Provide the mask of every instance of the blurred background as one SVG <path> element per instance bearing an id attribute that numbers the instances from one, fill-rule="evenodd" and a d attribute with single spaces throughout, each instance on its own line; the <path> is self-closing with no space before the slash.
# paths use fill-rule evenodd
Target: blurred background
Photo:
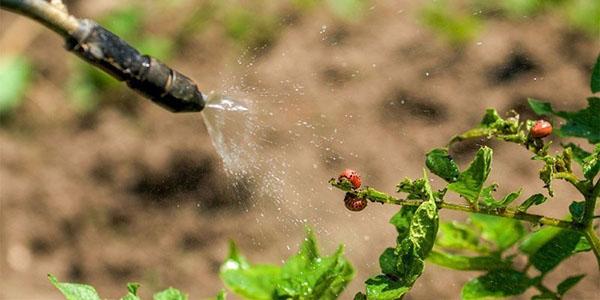
<path id="1" fill-rule="evenodd" d="M 549 101 L 560 109 L 573 110 L 585 107 L 591 69 L 600 50 L 600 2 L 593 0 L 523 0 L 489 1 L 267 0 L 64 1 L 74 15 L 94 19 L 132 44 L 193 78 L 204 92 L 214 91 L 228 94 L 251 108 L 249 114 L 224 116 L 224 127 L 216 128 L 231 141 L 239 141 L 239 146 L 225 154 L 225 164 L 212 143 L 200 114 L 172 114 L 131 92 L 122 84 L 88 66 L 64 50 L 64 42 L 47 28 L 22 17 L 0 10 L 0 299 L 62 299 L 45 277 L 51 272 L 64 281 L 92 283 L 103 297 L 114 299 L 124 295 L 126 281 L 140 281 L 142 297 L 170 285 L 189 293 L 191 299 L 211 298 L 223 287 L 218 277 L 219 266 L 226 256 L 228 239 L 234 239 L 252 262 L 277 263 L 296 252 L 306 224 L 313 227 L 326 254 L 342 243 L 358 274 L 341 299 L 347 299 L 363 288 L 362 281 L 379 272 L 378 257 L 382 250 L 394 244 L 395 229 L 386 222 L 398 208 L 371 204 L 363 213 L 349 213 L 343 206 L 343 193 L 330 189 L 326 181 L 347 167 L 359 170 L 365 183 L 391 193 L 401 178 L 421 176 L 425 152 L 478 122 L 485 108 L 492 107 L 505 114 L 514 109 L 525 117 L 534 117 L 526 104 L 527 96 Z M 538 164 L 517 146 L 490 142 L 496 153 L 492 180 L 500 184 L 499 194 L 523 187 L 525 196 L 543 188 L 537 177 Z M 479 273 L 452 271 L 430 265 L 406 299 L 457 299 L 462 284 Z M 589 273 L 569 294 L 569 299 L 591 299 L 598 296 L 600 278 L 590 252 L 573 257 L 548 276 L 553 285 L 569 275 Z M 554 200 L 531 210 L 560 218 L 577 192 L 559 182 Z M 462 144 L 452 151 L 462 166 L 468 163 L 478 146 L 477 141 Z M 442 218 L 462 219 L 465 215 L 443 212 Z"/>

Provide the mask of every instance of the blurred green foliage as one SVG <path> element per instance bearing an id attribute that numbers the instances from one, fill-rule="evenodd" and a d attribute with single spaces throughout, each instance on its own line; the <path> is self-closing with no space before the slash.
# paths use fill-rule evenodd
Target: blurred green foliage
<path id="1" fill-rule="evenodd" d="M 591 37 L 597 38 L 600 33 L 600 1 L 596 0 L 501 0 L 497 1 L 477 0 L 471 0 L 457 3 L 456 2 L 436 1 L 423 7 L 421 14 L 421 19 L 425 26 L 430 28 L 452 44 L 458 46 L 475 39 L 487 20 L 498 17 L 511 19 L 516 21 L 535 17 L 542 14 L 553 14 L 561 17 L 574 30 L 583 32 Z"/>
<path id="2" fill-rule="evenodd" d="M 30 83 L 32 70 L 32 66 L 24 56 L 8 56 L 0 58 L 0 81 L 2 84 L 2 88 L 0 88 L 0 117 L 6 117 L 22 104 L 25 92 Z"/>
<path id="3" fill-rule="evenodd" d="M 455 45 L 460 45 L 473 39 L 479 32 L 482 26 L 480 19 L 475 16 L 459 10 L 450 6 L 444 1 L 439 1 L 424 8 L 422 12 L 422 19 L 424 24 L 445 38 L 451 43 Z"/>

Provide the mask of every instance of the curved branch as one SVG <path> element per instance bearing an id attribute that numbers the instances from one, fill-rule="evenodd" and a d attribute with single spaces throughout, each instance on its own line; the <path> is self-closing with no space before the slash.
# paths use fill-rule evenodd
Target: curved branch
<path id="1" fill-rule="evenodd" d="M 483 214 L 514 219 L 525 221 L 536 224 L 552 226 L 573 230 L 580 230 L 580 226 L 570 221 L 522 212 L 510 208 L 502 209 L 485 208 L 485 207 L 476 208 L 471 206 L 445 202 L 437 202 L 439 208 L 447 209 L 466 212 Z M 420 205 L 424 201 L 397 198 L 369 187 L 366 187 L 360 195 L 373 202 L 401 205 L 416 206 Z M 350 186 L 338 183 L 337 179 L 332 179 L 328 182 L 333 186 L 346 192 L 357 193 L 357 191 L 352 189 Z"/>

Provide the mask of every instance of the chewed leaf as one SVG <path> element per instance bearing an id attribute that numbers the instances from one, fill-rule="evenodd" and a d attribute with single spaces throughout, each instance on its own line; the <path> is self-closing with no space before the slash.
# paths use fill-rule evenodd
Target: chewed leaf
<path id="1" fill-rule="evenodd" d="M 68 300 L 101 300 L 101 298 L 93 287 L 85 284 L 65 283 L 59 282 L 57 278 L 50 274 L 48 276 L 49 280 L 64 296 Z"/>
<path id="2" fill-rule="evenodd" d="M 548 199 L 543 195 L 538 193 L 531 196 L 525 200 L 522 204 L 518 206 L 517 210 L 521 212 L 526 212 L 530 207 L 534 205 L 538 205 L 543 203 Z"/>
<path id="3" fill-rule="evenodd" d="M 485 146 L 480 148 L 476 154 L 475 158 L 471 163 L 467 170 L 466 170 L 460 174 L 457 181 L 449 184 L 448 186 L 448 190 L 453 191 L 459 194 L 469 201 L 473 205 L 477 205 L 484 183 L 487 179 L 491 170 L 492 154 L 492 149 Z"/>
<path id="4" fill-rule="evenodd" d="M 500 200 L 496 200 L 491 193 L 494 192 L 496 188 L 496 184 L 482 189 L 481 198 L 481 202 L 488 207 L 495 208 L 505 208 L 514 201 L 520 196 L 522 190 L 515 191 L 508 194 Z"/>
<path id="5" fill-rule="evenodd" d="M 375 300 L 382 300 L 399 299 L 410 290 L 410 287 L 405 286 L 399 282 L 391 279 L 390 277 L 383 275 L 379 275 L 374 277 L 370 278 L 365 282 L 366 286 L 366 299 Z"/>
<path id="6" fill-rule="evenodd" d="M 519 143 L 524 143 L 526 140 L 526 136 L 521 130 L 521 125 L 517 115 L 504 119 L 501 117 L 495 109 L 487 109 L 485 114 L 482 120 L 478 126 L 452 138 L 449 144 L 451 145 L 456 142 L 468 139 L 477 138 L 488 138 L 495 137 L 501 140 Z"/>
<path id="7" fill-rule="evenodd" d="M 595 146 L 594 152 L 589 155 L 583 159 L 583 163 L 582 167 L 584 175 L 588 180 L 593 180 L 600 171 L 600 143 Z"/>

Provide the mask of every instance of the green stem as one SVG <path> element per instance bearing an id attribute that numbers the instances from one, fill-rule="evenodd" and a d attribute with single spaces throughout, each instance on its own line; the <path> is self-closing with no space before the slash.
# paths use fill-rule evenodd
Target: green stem
<path id="1" fill-rule="evenodd" d="M 484 207 L 476 208 L 471 206 L 444 202 L 438 202 L 438 207 L 441 208 L 466 212 L 483 214 L 514 219 L 530 222 L 536 224 L 546 225 L 574 230 L 581 230 L 578 225 L 570 221 L 522 212 L 512 209 L 496 209 Z M 416 206 L 422 204 L 423 200 L 402 199 L 396 198 L 383 192 L 378 191 L 370 187 L 358 190 L 353 190 L 350 186 L 338 183 L 335 179 L 330 180 L 331 185 L 344 191 L 356 194 L 358 196 L 374 202 L 385 204 Z"/>
<path id="2" fill-rule="evenodd" d="M 593 228 L 590 226 L 584 231 L 586 239 L 587 239 L 590 244 L 590 245 L 595 256 L 598 264 L 598 268 L 600 271 L 600 240 L 598 236 L 596 234 Z"/>
<path id="3" fill-rule="evenodd" d="M 558 172 L 553 175 L 553 178 L 557 179 L 561 179 L 566 181 L 570 183 L 581 193 L 585 195 L 587 191 L 587 188 L 584 181 L 580 181 L 572 172 Z"/>
<path id="4" fill-rule="evenodd" d="M 555 298 L 552 299 L 560 299 L 560 297 L 554 292 L 540 282 L 535 285 L 535 288 L 543 294 L 547 295 L 551 295 Z"/>
<path id="5" fill-rule="evenodd" d="M 597 261 L 599 270 L 600 270 L 600 239 L 596 233 L 593 226 L 594 214 L 596 203 L 600 193 L 600 178 L 591 191 L 586 195 L 585 200 L 585 209 L 584 214 L 583 221 L 585 225 L 585 236 L 591 246 Z"/>

